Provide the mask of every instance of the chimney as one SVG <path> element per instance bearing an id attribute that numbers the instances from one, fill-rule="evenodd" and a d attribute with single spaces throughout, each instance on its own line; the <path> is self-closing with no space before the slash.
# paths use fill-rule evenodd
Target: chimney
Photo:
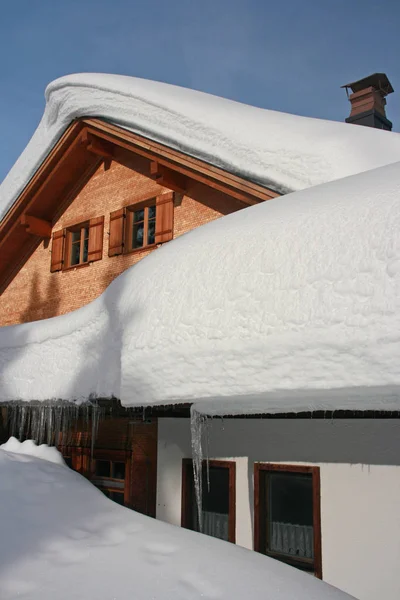
<path id="1" fill-rule="evenodd" d="M 392 86 L 385 73 L 375 73 L 363 79 L 341 86 L 346 89 L 347 94 L 351 104 L 351 111 L 350 115 L 345 121 L 350 123 L 392 131 L 392 123 L 387 119 L 385 109 L 386 101 L 385 97 L 394 91 Z M 349 89 L 353 92 L 349 95 Z"/>

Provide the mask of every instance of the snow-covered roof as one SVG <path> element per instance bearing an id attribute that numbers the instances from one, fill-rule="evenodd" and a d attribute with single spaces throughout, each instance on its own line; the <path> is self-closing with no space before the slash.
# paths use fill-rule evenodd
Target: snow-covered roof
<path id="1" fill-rule="evenodd" d="M 145 136 L 283 193 L 305 188 L 395 162 L 400 159 L 400 134 L 347 124 L 303 117 L 257 108 L 207 94 L 162 83 L 129 77 L 101 74 L 77 74 L 61 78 L 50 84 L 46 91 L 46 107 L 42 120 L 28 145 L 0 187 L 0 219 L 4 216 L 61 135 L 74 119 L 81 117 L 98 117 Z"/>
<path id="2" fill-rule="evenodd" d="M 307 574 L 273 559 L 214 538 L 170 525 L 124 508 L 111 501 L 80 475 L 66 467 L 24 454 L 28 449 L 26 445 L 15 454 L 18 443 L 15 439 L 10 449 L 10 444 L 0 450 L 0 539 L 1 599 L 58 600 L 106 599 L 125 600 L 241 600 L 248 598 L 259 600 L 350 600 L 351 596 Z M 56 450 L 40 446 L 33 454 L 41 453 L 43 457 L 51 450 L 50 460 Z"/>
<path id="3" fill-rule="evenodd" d="M 96 301 L 70 314 L 38 322 L 0 329 L 0 399 L 9 400 L 85 399 L 91 395 L 119 397 L 125 406 L 195 402 L 202 411 L 220 414 L 348 409 L 400 410 L 400 163 L 389 166 L 291 194 L 242 210 L 199 228 L 161 247 L 118 277 Z"/>

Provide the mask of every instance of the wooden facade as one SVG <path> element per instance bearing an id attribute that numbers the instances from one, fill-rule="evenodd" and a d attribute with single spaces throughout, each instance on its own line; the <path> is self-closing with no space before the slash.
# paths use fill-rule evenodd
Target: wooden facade
<path id="1" fill-rule="evenodd" d="M 0 251 L 3 258 L 0 264 L 0 326 L 27 322 L 64 314 L 81 307 L 99 296 L 115 277 L 162 244 L 216 218 L 276 196 L 274 192 L 252 183 L 162 145 L 98 120 L 82 118 L 71 125 L 32 178 L 0 225 Z M 128 246 L 134 210 L 148 207 L 152 203 L 157 205 L 155 240 L 138 248 Z M 71 262 L 71 247 L 80 230 L 84 227 L 89 231 L 81 241 L 88 244 L 87 255 Z"/>
<path id="2" fill-rule="evenodd" d="M 91 433 L 83 422 L 79 422 L 69 431 L 67 435 L 61 438 L 58 446 L 69 466 L 89 479 L 102 491 L 108 495 L 113 493 L 122 497 L 116 501 L 139 512 L 155 517 L 156 509 L 157 463 L 157 419 L 149 419 L 133 418 L 131 414 L 124 416 L 121 410 L 121 416 L 113 417 L 108 416 L 100 420 L 98 430 L 92 444 Z M 97 470 L 98 464 L 106 462 L 123 465 L 124 477 L 114 477 L 111 468 L 108 474 Z"/>

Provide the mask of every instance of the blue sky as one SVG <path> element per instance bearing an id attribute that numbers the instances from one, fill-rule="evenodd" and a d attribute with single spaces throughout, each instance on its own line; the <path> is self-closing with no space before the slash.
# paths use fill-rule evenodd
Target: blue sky
<path id="1" fill-rule="evenodd" d="M 393 121 L 395 130 L 400 132 L 400 2 L 395 0 L 294 0 L 59 0 L 15 0 L 0 3 L 0 181 L 4 178 L 36 128 L 44 109 L 44 89 L 51 80 L 68 73 L 87 71 L 118 73 L 158 80 L 193 88 L 258 106 L 304 115 L 343 121 L 349 112 L 348 101 L 340 85 L 378 71 L 387 73 L 397 93 L 388 97 L 388 117 Z"/>

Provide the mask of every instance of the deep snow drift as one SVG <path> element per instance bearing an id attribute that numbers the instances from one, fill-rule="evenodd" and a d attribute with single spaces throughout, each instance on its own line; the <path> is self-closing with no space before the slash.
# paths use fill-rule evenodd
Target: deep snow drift
<path id="1" fill-rule="evenodd" d="M 104 600 L 190 600 L 211 599 L 242 600 L 246 598 L 269 600 L 350 600 L 350 596 L 308 575 L 274 560 L 215 539 L 168 525 L 121 507 L 109 500 L 81 476 L 65 467 L 27 455 L 11 453 L 0 449 L 0 600 L 34 600 L 75 600 L 89 599 Z"/>
<path id="2" fill-rule="evenodd" d="M 27 147 L 0 187 L 0 219 L 2 218 L 61 135 L 74 119 L 81 117 L 96 117 L 104 119 L 215 165 L 270 187 L 279 192 L 298 190 L 395 162 L 400 158 L 400 135 L 375 129 L 316 119 L 302 117 L 253 107 L 203 93 L 167 84 L 124 76 L 86 73 L 67 76 L 52 82 L 46 90 L 46 108 L 41 122 Z"/>
<path id="3" fill-rule="evenodd" d="M 117 278 L 100 298 L 74 313 L 43 321 L 0 329 L 0 400 L 87 399 L 91 394 L 103 397 L 118 396 L 125 405 L 163 404 L 192 401 L 204 412 L 221 414 L 346 409 L 400 410 L 400 362 L 400 163 L 278 198 L 222 218 L 164 245 Z"/>
<path id="4" fill-rule="evenodd" d="M 54 446 L 50 446 L 46 444 L 37 445 L 35 441 L 28 439 L 21 443 L 16 437 L 10 437 L 6 443 L 0 445 L 0 449 L 14 453 L 27 455 L 46 460 L 58 464 L 65 465 L 64 459 L 59 451 Z"/>

